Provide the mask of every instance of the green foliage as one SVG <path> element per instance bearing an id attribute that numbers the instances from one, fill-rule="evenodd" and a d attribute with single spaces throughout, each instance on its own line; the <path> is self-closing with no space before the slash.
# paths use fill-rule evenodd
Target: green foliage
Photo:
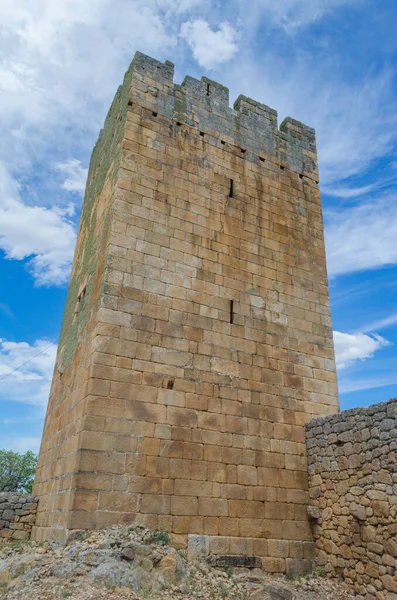
<path id="1" fill-rule="evenodd" d="M 230 565 L 226 565 L 223 569 L 226 574 L 228 578 L 231 578 L 232 574 L 232 569 Z"/>
<path id="2" fill-rule="evenodd" d="M 292 571 L 288 571 L 285 576 L 287 580 L 291 581 L 295 579 L 295 575 Z"/>
<path id="3" fill-rule="evenodd" d="M 86 536 L 86 535 L 85 531 L 81 530 L 80 530 L 75 533 L 75 540 L 79 542 L 83 542 Z"/>
<path id="4" fill-rule="evenodd" d="M 0 450 L 0 492 L 16 492 L 28 494 L 32 493 L 33 482 L 37 464 L 37 456 L 30 450 L 22 454 L 8 450 Z"/>
<path id="5" fill-rule="evenodd" d="M 152 543 L 156 543 L 163 546 L 169 545 L 170 541 L 170 537 L 167 531 L 163 530 L 156 530 L 158 531 L 153 531 L 151 535 L 150 540 Z"/>
<path id="6" fill-rule="evenodd" d="M 72 592 L 68 590 L 64 590 L 63 592 L 62 590 L 62 598 L 70 598 L 72 596 Z"/>

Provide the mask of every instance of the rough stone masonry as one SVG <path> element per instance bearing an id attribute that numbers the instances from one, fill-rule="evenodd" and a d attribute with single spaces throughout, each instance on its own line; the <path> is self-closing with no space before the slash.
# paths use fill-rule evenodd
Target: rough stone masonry
<path id="1" fill-rule="evenodd" d="M 277 129 L 277 111 L 241 95 L 230 109 L 227 88 L 204 77 L 200 81 L 187 76 L 180 86 L 173 83 L 173 66 L 137 53 L 113 102 L 92 155 L 75 256 L 43 436 L 34 491 L 40 499 L 34 539 L 64 541 L 70 530 L 133 523 L 169 530 L 178 545 L 186 546 L 189 536 L 203 536 L 202 543 L 214 555 L 245 555 L 259 557 L 267 571 L 282 572 L 313 555 L 314 545 L 307 515 L 308 493 L 305 424 L 310 418 L 337 412 L 338 404 L 314 130 L 288 117 Z"/>
<path id="2" fill-rule="evenodd" d="M 26 496 L 13 492 L 0 492 L 0 545 L 3 540 L 26 540 L 30 539 L 32 528 L 35 522 L 37 509 L 37 498 L 30 496 Z"/>
<path id="3" fill-rule="evenodd" d="M 319 562 L 331 576 L 343 578 L 355 591 L 358 600 L 397 600 L 397 399 L 388 402 L 342 412 L 332 416 L 311 421 L 307 426 L 307 440 L 311 504 L 309 512 L 313 520 L 314 537 L 316 542 Z"/>

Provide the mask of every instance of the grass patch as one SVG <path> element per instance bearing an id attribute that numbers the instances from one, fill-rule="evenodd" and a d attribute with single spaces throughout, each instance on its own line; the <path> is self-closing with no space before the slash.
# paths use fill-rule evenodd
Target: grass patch
<path id="1" fill-rule="evenodd" d="M 170 537 L 167 531 L 163 530 L 155 530 L 157 531 L 153 531 L 150 537 L 150 542 L 155 543 L 162 546 L 165 546 L 169 545 L 170 541 Z"/>

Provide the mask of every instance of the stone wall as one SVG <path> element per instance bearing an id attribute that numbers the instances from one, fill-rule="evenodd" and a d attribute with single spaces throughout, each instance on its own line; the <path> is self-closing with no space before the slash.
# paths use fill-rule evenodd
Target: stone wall
<path id="1" fill-rule="evenodd" d="M 2 539 L 25 540 L 30 539 L 31 531 L 36 519 L 36 515 L 38 503 L 38 498 L 31 496 L 25 496 L 11 492 L 2 492 L 0 495 L 0 544 Z"/>
<path id="2" fill-rule="evenodd" d="M 159 62 L 138 52 L 114 101 L 92 158 L 76 252 L 37 471 L 34 492 L 40 499 L 34 539 L 63 541 L 71 530 L 100 528 L 108 525 L 138 523 L 153 529 L 165 528 L 179 545 L 187 545 L 189 535 L 203 536 L 212 554 L 256 555 L 267 570 L 283 572 L 299 560 L 309 560 L 313 546 L 306 508 L 308 500 L 305 423 L 313 417 L 338 411 L 338 403 L 314 130 L 288 118 L 278 127 L 276 110 L 242 96 L 230 108 L 227 88 L 213 81 L 186 77 L 181 86 L 173 83 L 173 64 Z"/>
<path id="3" fill-rule="evenodd" d="M 359 598 L 367 600 L 397 600 L 397 581 L 396 577 L 397 553 L 397 399 L 363 409 L 355 409 L 312 421 L 307 426 L 307 441 L 310 494 L 311 504 L 308 511 L 312 519 L 319 562 L 331 576 L 342 576 L 345 581 L 353 586 Z"/>

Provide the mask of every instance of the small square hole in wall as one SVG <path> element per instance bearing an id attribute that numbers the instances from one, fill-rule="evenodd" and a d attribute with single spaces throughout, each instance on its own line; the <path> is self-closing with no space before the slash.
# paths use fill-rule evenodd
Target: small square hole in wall
<path id="1" fill-rule="evenodd" d="M 132 101 L 128 101 L 128 106 L 132 106 L 133 105 Z"/>
<path id="2" fill-rule="evenodd" d="M 174 387 L 175 380 L 174 378 L 170 378 L 167 382 L 167 389 L 171 389 L 171 391 Z"/>
<path id="3" fill-rule="evenodd" d="M 221 140 L 221 144 L 224 145 L 227 143 L 223 140 Z"/>
<path id="4" fill-rule="evenodd" d="M 179 128 L 182 124 L 181 122 L 177 122 L 176 124 Z"/>
<path id="5" fill-rule="evenodd" d="M 203 137 L 204 137 L 204 132 L 200 131 L 200 136 Z"/>
<path id="6" fill-rule="evenodd" d="M 152 115 L 155 117 L 159 116 L 158 115 L 158 113 L 156 112 L 152 112 Z"/>
<path id="7" fill-rule="evenodd" d="M 280 165 L 280 170 L 284 170 L 285 167 L 282 165 Z"/>
<path id="8" fill-rule="evenodd" d="M 303 179 L 303 174 L 299 174 L 299 178 L 302 179 Z"/>
<path id="9" fill-rule="evenodd" d="M 242 154 L 243 152 L 243 154 L 246 153 L 246 149 L 242 148 L 240 148 Z"/>
<path id="10" fill-rule="evenodd" d="M 264 158 L 260 156 L 259 155 L 259 159 L 261 162 L 265 162 L 265 158 Z"/>

